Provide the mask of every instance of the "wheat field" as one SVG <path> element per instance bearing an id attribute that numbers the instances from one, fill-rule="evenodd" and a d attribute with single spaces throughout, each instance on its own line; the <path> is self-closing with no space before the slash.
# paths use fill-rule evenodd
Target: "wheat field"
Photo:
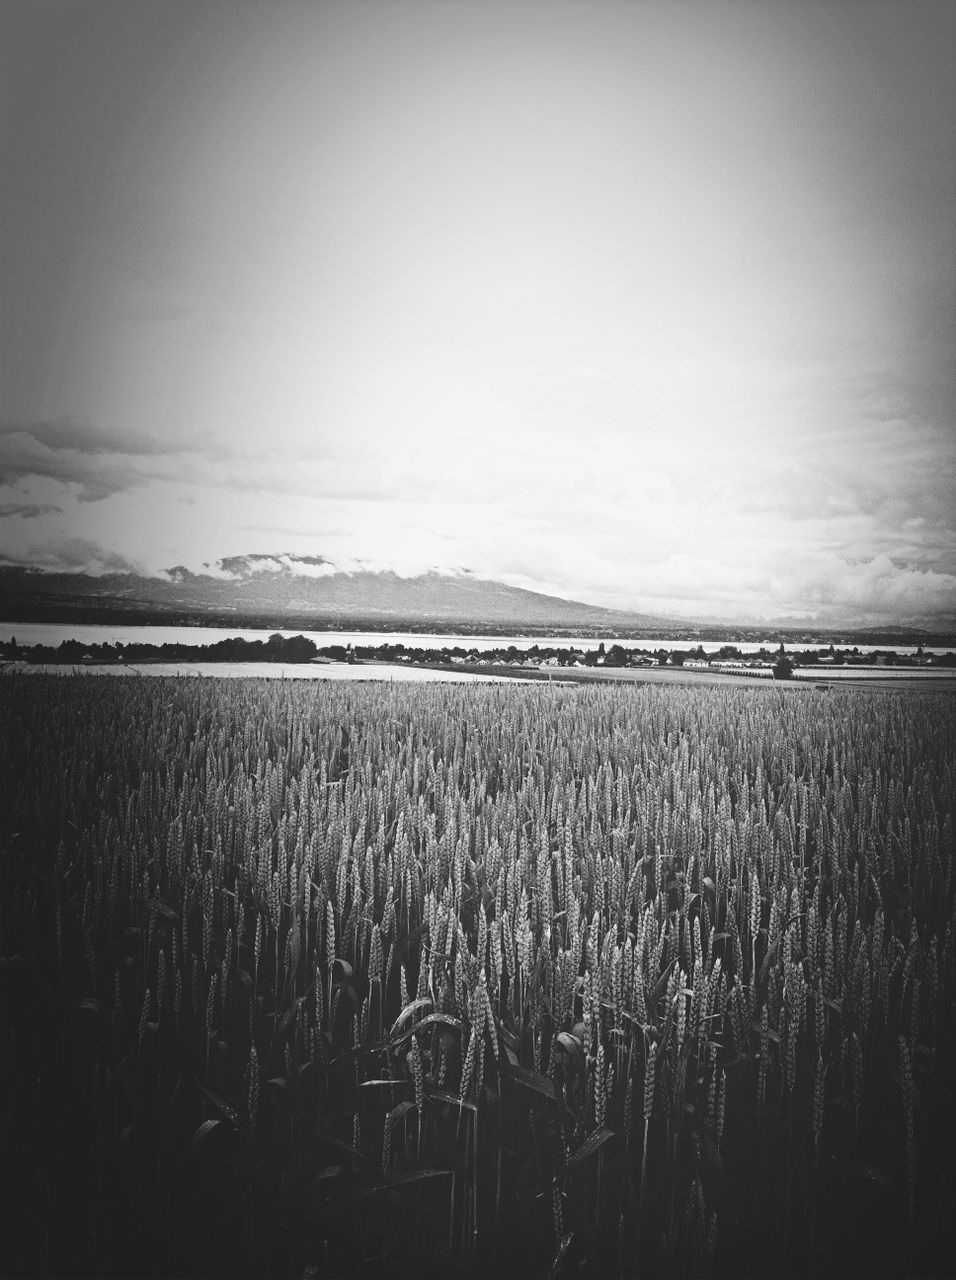
<path id="1" fill-rule="evenodd" d="M 6 1217 L 3 1274 L 628 1276 L 947 1274 L 953 1270 L 956 1199 L 956 965 L 953 928 L 956 786 L 956 700 L 947 693 L 790 691 L 778 688 L 334 686 L 265 680 L 10 678 L 0 681 L 3 728 L 0 894 L 3 1163 Z"/>

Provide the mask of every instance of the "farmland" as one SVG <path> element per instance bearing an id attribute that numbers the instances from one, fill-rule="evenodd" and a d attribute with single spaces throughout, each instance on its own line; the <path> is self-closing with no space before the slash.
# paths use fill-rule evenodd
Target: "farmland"
<path id="1" fill-rule="evenodd" d="M 956 701 L 950 693 L 729 687 L 348 685 L 270 680 L 107 680 L 11 674 L 1 682 L 3 804 L 0 808 L 0 1103 L 6 1220 L 1 1267 L 6 1274 L 390 1276 L 403 1275 L 944 1275 L 952 1270 L 956 1200 L 956 961 L 953 924 L 956 799 Z"/>

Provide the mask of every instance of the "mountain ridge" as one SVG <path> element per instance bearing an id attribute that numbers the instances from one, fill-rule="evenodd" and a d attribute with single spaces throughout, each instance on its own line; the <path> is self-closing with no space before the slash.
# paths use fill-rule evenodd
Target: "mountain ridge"
<path id="1" fill-rule="evenodd" d="M 44 615 L 35 620 L 52 621 L 51 610 L 75 620 L 85 608 L 127 614 L 132 610 L 153 610 L 165 621 L 170 614 L 191 615 L 201 621 L 223 614 L 235 621 L 274 615 L 277 621 L 352 621 L 358 619 L 392 625 L 411 620 L 458 626 L 467 624 L 515 627 L 551 627 L 648 628 L 677 625 L 674 619 L 599 606 L 510 585 L 460 567 L 445 569 L 433 565 L 393 566 L 381 561 L 335 560 L 321 556 L 253 553 L 205 563 L 198 573 L 181 564 L 153 576 L 130 572 L 98 575 L 42 571 L 23 566 L 0 567 L 0 612 L 9 620 L 30 621 L 29 613 Z"/>
<path id="2" fill-rule="evenodd" d="M 503 583 L 466 568 L 281 553 L 232 555 L 203 564 L 197 572 L 182 563 L 152 575 L 130 569 L 100 574 L 55 570 L 20 564 L 0 565 L 0 621 L 147 625 L 163 623 L 268 629 L 342 630 L 562 635 L 635 637 L 666 634 L 676 638 L 736 637 L 751 640 L 784 635 L 868 638 L 885 643 L 923 643 L 956 635 L 956 619 L 913 619 L 895 624 L 786 617 L 767 619 L 685 618 L 610 608 Z"/>

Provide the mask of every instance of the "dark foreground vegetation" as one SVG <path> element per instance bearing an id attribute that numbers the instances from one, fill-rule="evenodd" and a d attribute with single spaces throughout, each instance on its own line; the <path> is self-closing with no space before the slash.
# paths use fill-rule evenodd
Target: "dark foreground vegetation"
<path id="1" fill-rule="evenodd" d="M 4 1186 L 3 1274 L 384 1276 L 949 1275 L 956 1235 L 956 961 L 953 930 L 956 703 L 948 694 L 789 694 L 785 689 L 336 686 L 269 681 L 106 681 L 3 676 L 0 832 L 0 1165 Z"/>
<path id="2" fill-rule="evenodd" d="M 0 659 L 66 665 L 125 662 L 129 664 L 181 662 L 194 661 L 232 663 L 248 662 L 303 663 L 313 661 L 320 652 L 313 641 L 301 635 L 286 637 L 274 632 L 266 641 L 233 637 L 206 644 L 163 643 L 155 644 L 138 642 L 94 643 L 73 639 L 62 641 L 58 646 L 34 645 L 18 645 L 14 636 L 10 642 L 0 642 Z"/>

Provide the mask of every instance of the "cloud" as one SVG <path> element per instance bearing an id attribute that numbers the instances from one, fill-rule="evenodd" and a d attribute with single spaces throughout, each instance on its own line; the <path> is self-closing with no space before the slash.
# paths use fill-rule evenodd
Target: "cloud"
<path id="1" fill-rule="evenodd" d="M 55 504 L 14 503 L 0 503 L 0 518 L 9 517 L 17 517 L 25 519 L 34 518 L 53 513 L 61 513 L 63 509 Z"/>
<path id="2" fill-rule="evenodd" d="M 455 577 L 470 576 L 470 572 L 458 566 L 441 566 L 404 556 L 392 557 L 387 560 L 336 556 L 334 560 L 314 555 L 295 555 L 287 553 L 268 554 L 255 553 L 223 558 L 212 564 L 204 563 L 204 570 L 211 575 L 238 580 L 260 573 L 284 573 L 293 577 L 318 578 L 330 577 L 340 573 L 349 576 L 357 574 L 390 572 L 401 578 L 414 578 L 437 572 Z"/>
<path id="3" fill-rule="evenodd" d="M 140 568 L 123 554 L 105 548 L 93 540 L 67 535 L 61 535 L 27 547 L 22 553 L 12 555 L 0 552 L 0 562 L 10 565 L 27 566 L 54 572 L 84 572 L 95 575 L 110 573 L 138 573 Z"/>
<path id="4" fill-rule="evenodd" d="M 108 459 L 100 455 L 66 449 L 51 449 L 31 435 L 14 432 L 0 435 L 0 484 L 15 485 L 29 478 L 49 479 L 75 488 L 78 500 L 83 503 L 95 502 L 146 484 L 151 477 L 129 459 Z"/>
<path id="5" fill-rule="evenodd" d="M 52 480 L 75 488 L 78 501 L 91 504 L 145 485 L 154 480 L 186 481 L 204 478 L 186 457 L 196 454 L 211 462 L 236 457 L 235 451 L 207 436 L 194 437 L 189 441 L 106 428 L 82 419 L 66 417 L 55 420 L 26 422 L 8 421 L 0 424 L 0 484 L 13 485 L 31 477 Z"/>
<path id="6" fill-rule="evenodd" d="M 608 596 L 600 602 L 640 608 L 649 612 L 690 618 L 731 617 L 769 620 L 784 617 L 804 617 L 821 625 L 879 625 L 900 623 L 948 625 L 956 616 L 956 577 L 950 572 L 905 564 L 886 554 L 870 555 L 854 561 L 842 551 L 818 550 L 803 554 L 793 563 L 770 547 L 764 555 L 752 559 L 717 549 L 694 554 L 680 552 L 634 569 L 624 600 L 609 588 L 620 577 L 620 569 L 612 565 L 607 576 Z"/>
<path id="7" fill-rule="evenodd" d="M 881 622 L 899 618 L 924 618 L 956 614 L 956 575 L 931 569 L 919 569 L 896 563 L 889 555 L 881 554 L 855 564 L 837 556 L 819 557 L 819 562 L 782 573 L 774 583 L 773 597 L 784 607 L 813 609 L 824 617 L 854 617 L 867 622 Z"/>
<path id="8" fill-rule="evenodd" d="M 66 451 L 88 455 L 117 454 L 129 456 L 151 456 L 176 454 L 182 451 L 182 444 L 147 435 L 107 429 L 85 420 L 72 417 L 64 417 L 53 421 L 7 422 L 0 424 L 0 437 L 26 437 L 47 449 L 56 452 Z"/>
<path id="9" fill-rule="evenodd" d="M 185 454 L 197 454 L 210 459 L 232 459 L 247 455 L 215 437 L 209 432 L 192 433 L 187 437 L 173 432 L 166 436 L 106 427 L 79 417 L 67 415 L 53 420 L 7 420 L 0 423 L 0 438 L 12 436 L 27 436 L 51 450 L 77 452 L 92 455 L 113 454 L 136 457 L 179 456 Z"/>

